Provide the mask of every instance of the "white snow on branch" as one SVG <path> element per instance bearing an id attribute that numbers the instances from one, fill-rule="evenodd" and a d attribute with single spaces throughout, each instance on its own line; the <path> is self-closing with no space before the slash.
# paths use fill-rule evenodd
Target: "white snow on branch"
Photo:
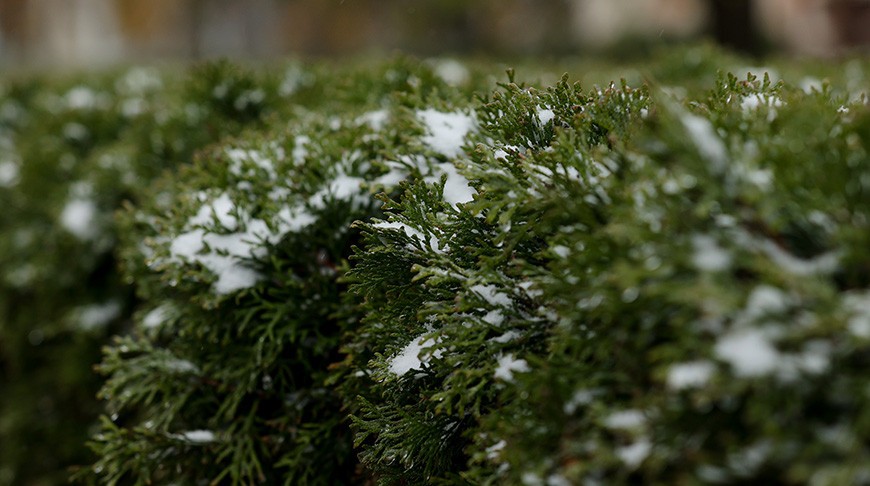
<path id="1" fill-rule="evenodd" d="M 744 113 L 750 113 L 764 106 L 768 108 L 767 122 L 771 122 L 776 118 L 777 112 L 776 108 L 784 105 L 781 99 L 773 95 L 764 94 L 758 93 L 760 94 L 749 95 L 744 97 L 741 102 L 741 108 Z"/>
<path id="2" fill-rule="evenodd" d="M 438 167 L 447 177 L 443 189 L 443 197 L 446 202 L 452 204 L 458 208 L 458 204 L 463 204 L 472 201 L 474 196 L 477 192 L 470 184 L 466 178 L 458 172 L 457 168 L 451 163 L 442 163 Z"/>
<path id="3" fill-rule="evenodd" d="M 604 424 L 607 428 L 621 430 L 628 430 L 642 428 L 646 423 L 646 417 L 640 410 L 634 409 L 628 409 L 615 412 L 611 414 L 604 419 Z"/>
<path id="4" fill-rule="evenodd" d="M 147 329 L 153 329 L 162 325 L 170 318 L 171 312 L 171 307 L 167 304 L 163 304 L 149 311 L 142 319 L 142 325 Z"/>
<path id="5" fill-rule="evenodd" d="M 553 110 L 546 108 L 539 108 L 537 112 L 538 121 L 540 122 L 541 126 L 545 126 L 548 123 L 555 118 L 555 114 Z"/>
<path id="6" fill-rule="evenodd" d="M 454 59 L 448 59 L 441 59 L 434 61 L 433 69 L 436 75 L 442 79 L 446 83 L 451 86 L 458 86 L 467 83 L 470 78 L 470 74 L 467 68 L 460 62 Z"/>
<path id="7" fill-rule="evenodd" d="M 364 124 L 369 126 L 373 131 L 381 131 L 390 119 L 390 112 L 385 109 L 378 110 L 367 112 L 357 118 L 357 123 L 361 125 Z"/>
<path id="8" fill-rule="evenodd" d="M 226 150 L 227 155 L 230 159 L 229 169 L 232 174 L 239 176 L 246 174 L 245 165 L 252 165 L 265 171 L 268 175 L 270 179 L 274 180 L 277 176 L 273 161 L 268 157 L 258 150 L 235 148 L 231 148 Z"/>
<path id="9" fill-rule="evenodd" d="M 98 210 L 94 201 L 88 198 L 80 197 L 76 197 L 68 201 L 61 212 L 60 217 L 60 222 L 61 226 L 80 240 L 85 241 L 93 240 L 98 234 L 98 229 L 96 223 Z"/>
<path id="10" fill-rule="evenodd" d="M 422 354 L 424 348 L 430 347 L 438 343 L 428 336 L 432 331 L 427 331 L 413 340 L 394 357 L 390 360 L 389 370 L 395 374 L 401 376 L 412 370 L 421 370 L 423 364 L 428 362 L 428 358 L 432 357 L 439 358 L 443 352 L 440 349 L 433 352 Z"/>
<path id="11" fill-rule="evenodd" d="M 462 154 L 462 150 L 467 134 L 475 129 L 476 121 L 473 114 L 461 112 L 443 112 L 433 109 L 417 110 L 417 116 L 424 125 L 426 133 L 422 138 L 423 143 L 435 151 L 449 157 L 455 157 Z"/>
<path id="12" fill-rule="evenodd" d="M 510 382 L 513 381 L 513 372 L 526 372 L 530 371 L 527 361 L 523 359 L 516 359 L 513 354 L 499 356 L 497 367 L 494 373 L 494 378 Z"/>
<path id="13" fill-rule="evenodd" d="M 707 160 L 713 173 L 720 174 L 725 171 L 727 162 L 727 152 L 724 144 L 722 140 L 717 134 L 713 126 L 709 120 L 699 116 L 686 113 L 682 117 L 683 124 L 687 131 L 689 136 L 698 150 L 699 154 Z"/>
<path id="14" fill-rule="evenodd" d="M 210 202 L 206 202 L 196 215 L 189 220 L 187 227 L 191 229 L 175 237 L 169 245 L 171 257 L 175 261 L 201 264 L 218 277 L 212 288 L 217 293 L 222 295 L 255 285 L 262 276 L 246 264 L 244 260 L 263 256 L 266 250 L 265 245 L 277 243 L 287 232 L 298 231 L 314 222 L 315 217 L 303 209 L 286 207 L 281 210 L 273 222 L 275 229 L 270 229 L 266 222 L 260 219 L 252 218 L 244 211 L 236 207 L 228 195 L 222 194 Z M 215 229 L 210 223 L 213 216 L 222 226 Z M 229 233 L 223 233 L 227 230 L 237 230 L 240 226 L 245 229 Z"/>
<path id="15" fill-rule="evenodd" d="M 103 303 L 83 306 L 77 309 L 78 316 L 77 321 L 80 327 L 85 330 L 99 329 L 104 327 L 121 314 L 122 307 L 120 302 L 114 300 Z"/>
<path id="16" fill-rule="evenodd" d="M 715 366 L 710 361 L 691 361 L 672 365 L 668 371 L 667 380 L 668 387 L 675 390 L 680 390 L 690 388 L 702 387 L 708 383 L 715 370 Z"/>
<path id="17" fill-rule="evenodd" d="M 628 446 L 618 447 L 615 452 L 618 457 L 630 468 L 637 468 L 649 455 L 652 450 L 652 443 L 646 438 L 639 440 Z"/>
<path id="18" fill-rule="evenodd" d="M 18 165 L 16 162 L 9 160 L 0 161 L 0 187 L 8 188 L 14 186 L 18 183 L 20 170 Z"/>
<path id="19" fill-rule="evenodd" d="M 393 229 L 400 230 L 406 234 L 410 238 L 417 238 L 423 242 L 428 242 L 431 249 L 437 253 L 443 253 L 446 248 L 436 235 L 431 235 L 427 238 L 423 232 L 404 223 L 395 221 L 388 222 L 384 221 L 372 225 L 373 227 L 381 229 Z"/>
<path id="20" fill-rule="evenodd" d="M 846 309 L 851 315 L 848 320 L 848 328 L 851 334 L 857 337 L 865 339 L 870 339 L 870 291 L 865 291 L 860 293 L 857 292 L 846 295 L 843 302 Z"/>
<path id="21" fill-rule="evenodd" d="M 701 234 L 693 236 L 692 241 L 693 251 L 692 260 L 693 264 L 700 270 L 710 272 L 716 272 L 725 270 L 730 267 L 732 260 L 732 256 L 730 252 L 722 248 L 713 237 Z"/>
<path id="22" fill-rule="evenodd" d="M 216 440 L 215 434 L 209 430 L 192 430 L 173 435 L 176 438 L 194 444 L 205 444 L 213 442 Z"/>
<path id="23" fill-rule="evenodd" d="M 478 295 L 488 303 L 493 306 L 499 306 L 510 307 L 512 303 L 511 299 L 497 287 L 494 285 L 486 285 L 478 284 L 470 287 L 470 290 Z"/>
<path id="24" fill-rule="evenodd" d="M 720 338 L 713 349 L 718 358 L 730 364 L 736 375 L 740 377 L 755 377 L 768 375 L 775 371 L 779 364 L 780 354 L 767 337 L 759 329 L 741 329 L 730 333 Z"/>

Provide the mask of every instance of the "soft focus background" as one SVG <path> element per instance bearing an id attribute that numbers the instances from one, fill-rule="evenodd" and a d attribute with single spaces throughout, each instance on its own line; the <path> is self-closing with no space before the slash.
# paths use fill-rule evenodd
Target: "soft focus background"
<path id="1" fill-rule="evenodd" d="M 870 43 L 870 0 L 377 0 L 0 0 L 0 67 L 85 67 L 163 59 L 195 59 L 218 56 L 259 59 L 290 55 L 345 55 L 400 50 L 424 55 L 439 54 L 562 55 L 672 41 L 708 36 L 739 50 L 755 54 L 779 50 L 798 55 L 832 56 Z"/>
<path id="2" fill-rule="evenodd" d="M 129 327 L 135 302 L 132 290 L 119 282 L 112 212 L 162 170 L 188 163 L 199 150 L 246 129 L 262 129 L 271 119 L 286 120 L 296 104 L 312 111 L 333 98 L 370 95 L 339 91 L 353 86 L 354 78 L 334 82 L 347 58 L 388 56 L 404 52 L 422 58 L 437 57 L 466 77 L 465 67 L 446 58 L 457 57 L 468 64 L 508 61 L 507 65 L 547 64 L 552 81 L 567 70 L 587 86 L 625 77 L 640 83 L 639 66 L 656 57 L 661 69 L 652 71 L 653 79 L 685 87 L 687 83 L 710 84 L 726 55 L 745 74 L 756 61 L 772 73 L 768 59 L 781 56 L 832 58 L 860 56 L 870 49 L 870 0 L 0 0 L 0 377 L 0 485 L 53 485 L 66 481 L 71 466 L 93 463 L 93 455 L 82 445 L 95 431 L 103 404 L 94 398 L 103 380 L 92 371 L 110 337 Z M 866 91 L 867 79 L 859 61 L 841 64 L 820 62 L 822 73 L 802 73 L 793 79 L 810 88 L 821 85 L 828 72 L 841 71 L 852 94 Z M 293 60 L 268 64 L 274 73 L 244 72 L 219 63 L 188 71 L 139 66 L 165 62 L 179 63 L 224 57 L 247 61 Z M 297 58 L 328 58 L 322 70 L 304 75 Z M 662 45 L 700 42 L 701 48 L 655 49 Z M 742 55 L 736 56 L 702 42 L 711 40 Z M 140 170 L 135 179 L 117 175 Z M 71 220 L 97 223 L 66 225 Z M 96 227 L 106 238 L 92 236 Z"/>

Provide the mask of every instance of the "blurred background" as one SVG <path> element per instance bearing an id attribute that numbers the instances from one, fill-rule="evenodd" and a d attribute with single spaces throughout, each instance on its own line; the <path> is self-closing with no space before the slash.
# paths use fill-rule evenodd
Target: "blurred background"
<path id="1" fill-rule="evenodd" d="M 743 52 L 757 55 L 773 52 L 828 57 L 870 45 L 870 0 L 365 0 L 0 0 L 0 67 L 91 67 L 109 64 L 217 57 L 265 59 L 281 56 L 329 56 L 401 51 L 424 55 L 566 55 L 706 37 Z"/>

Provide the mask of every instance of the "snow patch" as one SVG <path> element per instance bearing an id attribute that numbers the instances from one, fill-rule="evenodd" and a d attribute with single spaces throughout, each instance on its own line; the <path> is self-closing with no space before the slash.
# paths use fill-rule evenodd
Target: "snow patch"
<path id="1" fill-rule="evenodd" d="M 308 154 L 307 146 L 311 141 L 309 137 L 304 135 L 299 135 L 294 138 L 293 148 L 291 154 L 292 159 L 294 164 L 298 166 L 303 164 Z"/>
<path id="2" fill-rule="evenodd" d="M 434 356 L 437 360 L 441 355 L 443 351 L 439 350 L 427 354 L 422 360 L 420 356 L 424 348 L 438 344 L 431 338 L 427 336 L 432 332 L 428 331 L 414 339 L 394 357 L 390 360 L 389 370 L 395 374 L 401 376 L 412 370 L 418 370 L 422 369 L 422 365 L 427 362 L 427 358 Z"/>
<path id="3" fill-rule="evenodd" d="M 856 337 L 864 339 L 870 339 L 870 291 L 866 291 L 859 293 L 851 293 L 844 298 L 844 306 L 851 315 L 848 319 L 847 324 L 849 332 Z"/>
<path id="4" fill-rule="evenodd" d="M 777 370 L 781 357 L 778 351 L 763 333 L 756 329 L 743 329 L 734 331 L 720 338 L 715 345 L 714 351 L 718 358 L 728 363 L 738 377 L 757 377 L 769 375 Z"/>
<path id="5" fill-rule="evenodd" d="M 95 304 L 84 306 L 79 308 L 77 321 L 80 328 L 87 330 L 91 330 L 103 328 L 114 319 L 121 315 L 122 307 L 119 301 L 109 301 L 101 304 Z"/>
<path id="6" fill-rule="evenodd" d="M 188 226 L 211 226 L 215 220 L 220 224 L 222 228 L 229 230 L 235 230 L 238 226 L 238 221 L 233 212 L 235 205 L 227 193 L 223 193 L 211 202 L 202 206 L 194 217 L 188 221 Z"/>
<path id="7" fill-rule="evenodd" d="M 216 440 L 215 434 L 211 431 L 207 430 L 191 430 L 193 431 L 188 431 L 177 434 L 175 434 L 175 438 L 180 439 L 193 444 L 205 444 L 213 442 Z"/>
<path id="8" fill-rule="evenodd" d="M 628 446 L 618 447 L 615 452 L 622 462 L 631 468 L 637 468 L 649 455 L 652 449 L 652 445 L 650 441 L 646 439 L 641 439 Z"/>
<path id="9" fill-rule="evenodd" d="M 744 316 L 749 319 L 756 319 L 771 314 L 781 313 L 787 310 L 790 305 L 790 299 L 783 291 L 778 288 L 768 285 L 762 284 L 755 287 L 750 294 L 747 299 L 744 312 Z"/>
<path id="10" fill-rule="evenodd" d="M 608 416 L 604 420 L 604 424 L 607 428 L 621 430 L 628 430 L 642 428 L 646 423 L 646 418 L 640 410 L 633 409 L 632 409 L 615 412 Z"/>
<path id="11" fill-rule="evenodd" d="M 537 116 L 538 120 L 542 126 L 544 126 L 555 118 L 555 114 L 553 110 L 545 108 L 540 108 L 537 112 Z"/>
<path id="12" fill-rule="evenodd" d="M 575 413 L 578 408 L 591 403 L 599 392 L 596 390 L 583 389 L 575 391 L 575 392 L 570 399 L 563 404 L 563 412 L 567 415 L 571 415 Z"/>
<path id="13" fill-rule="evenodd" d="M 474 196 L 477 192 L 470 184 L 468 180 L 458 172 L 457 168 L 451 163 L 441 163 L 438 168 L 447 176 L 443 189 L 443 197 L 445 201 L 457 207 L 461 204 L 467 203 L 472 201 Z"/>
<path id="14" fill-rule="evenodd" d="M 361 185 L 366 182 L 364 179 L 342 173 L 337 173 L 325 187 L 312 196 L 309 200 L 310 206 L 316 209 L 323 209 L 330 199 L 352 201 L 359 205 L 364 204 L 370 200 L 369 196 L 361 191 Z"/>
<path id="15" fill-rule="evenodd" d="M 259 168 L 266 172 L 271 180 L 277 179 L 277 175 L 275 170 L 273 161 L 257 150 L 234 148 L 226 149 L 226 153 L 230 160 L 229 168 L 231 173 L 238 176 L 247 174 L 243 169 L 246 164 L 251 164 L 255 167 Z"/>
<path id="16" fill-rule="evenodd" d="M 98 234 L 98 229 L 96 223 L 98 210 L 96 205 L 93 200 L 84 198 L 73 198 L 67 202 L 60 215 L 60 222 L 61 226 L 80 240 L 85 241 L 93 240 Z"/>
<path id="17" fill-rule="evenodd" d="M 373 224 L 372 227 L 380 229 L 393 229 L 400 230 L 406 234 L 410 238 L 417 238 L 423 242 L 427 242 L 433 251 L 437 253 L 443 253 L 446 248 L 435 235 L 432 235 L 427 239 L 425 234 L 418 230 L 404 223 L 395 221 L 387 222 L 386 221 Z"/>
<path id="18" fill-rule="evenodd" d="M 18 183 L 20 170 L 18 164 L 10 160 L 0 162 L 0 187 L 10 188 L 14 186 Z"/>
<path id="19" fill-rule="evenodd" d="M 725 270 L 730 267 L 732 259 L 732 255 L 726 250 L 719 246 L 715 238 L 707 235 L 696 235 L 692 237 L 693 254 L 692 259 L 693 264 L 701 271 L 716 272 Z"/>
<path id="20" fill-rule="evenodd" d="M 264 244 L 274 244 L 286 233 L 299 230 L 315 221 L 315 217 L 303 209 L 282 208 L 275 219 L 276 230 L 271 230 L 265 221 L 250 217 L 247 213 L 239 208 L 235 208 L 234 214 L 229 213 L 234 207 L 232 200 L 226 194 L 222 194 L 210 202 L 205 202 L 196 215 L 189 220 L 187 226 L 195 228 L 178 235 L 170 242 L 169 249 L 172 261 L 198 263 L 216 275 L 217 279 L 213 285 L 213 291 L 222 295 L 253 286 L 260 280 L 261 275 L 244 263 L 243 259 L 260 257 L 265 253 Z M 236 230 L 243 225 L 245 230 L 229 233 L 216 233 L 204 228 L 211 217 L 216 218 L 224 227 L 219 230 Z"/>
<path id="21" fill-rule="evenodd" d="M 357 118 L 357 123 L 361 125 L 364 124 L 368 125 L 373 131 L 381 131 L 390 119 L 390 114 L 388 110 L 384 109 L 368 112 L 362 115 Z"/>
<path id="22" fill-rule="evenodd" d="M 694 361 L 672 365 L 669 369 L 667 377 L 667 386 L 674 390 L 680 390 L 688 388 L 692 388 L 701 387 L 707 384 L 715 371 L 715 366 L 710 361 Z"/>
<path id="23" fill-rule="evenodd" d="M 773 121 L 776 117 L 777 113 L 776 108 L 783 105 L 783 101 L 774 95 L 760 94 L 749 95 L 742 98 L 741 104 L 741 108 L 745 114 L 747 114 L 757 110 L 761 107 L 767 107 L 768 111 L 767 120 L 769 122 Z"/>
<path id="24" fill-rule="evenodd" d="M 426 133 L 422 138 L 423 143 L 435 151 L 449 157 L 455 157 L 462 154 L 462 148 L 466 135 L 476 127 L 475 117 L 471 114 L 461 112 L 443 112 L 431 109 L 417 111 L 417 116 L 424 125 Z"/>
<path id="25" fill-rule="evenodd" d="M 710 121 L 702 117 L 690 114 L 684 114 L 682 118 L 683 124 L 687 131 L 689 136 L 702 156 L 709 162 L 711 170 L 716 174 L 720 174 L 725 171 L 727 162 L 727 152 L 724 143 L 716 133 L 714 128 Z"/>
<path id="26" fill-rule="evenodd" d="M 467 83 L 470 78 L 470 74 L 467 68 L 459 61 L 452 59 L 441 59 L 434 62 L 434 73 L 447 84 L 451 86 L 458 86 Z"/>
<path id="27" fill-rule="evenodd" d="M 478 295 L 488 303 L 493 306 L 499 306 L 510 307 L 512 302 L 509 297 L 494 285 L 484 285 L 478 284 L 470 287 L 470 290 Z"/>
<path id="28" fill-rule="evenodd" d="M 527 361 L 523 359 L 516 359 L 513 354 L 499 356 L 497 368 L 494 373 L 494 379 L 501 379 L 509 382 L 513 381 L 513 372 L 526 372 L 530 371 Z"/>
<path id="29" fill-rule="evenodd" d="M 171 306 L 164 304 L 153 309 L 144 316 L 142 320 L 142 325 L 147 329 L 154 329 L 165 323 L 171 316 Z"/>
<path id="30" fill-rule="evenodd" d="M 494 461 L 498 459 L 501 451 L 505 448 L 507 444 L 505 440 L 501 440 L 491 446 L 486 448 L 486 453 L 487 457 L 490 461 Z"/>
<path id="31" fill-rule="evenodd" d="M 175 358 L 177 359 L 171 359 L 167 361 L 163 364 L 165 368 L 169 371 L 176 373 L 194 373 L 199 371 L 199 368 L 191 362 L 187 360 L 181 359 Z"/>

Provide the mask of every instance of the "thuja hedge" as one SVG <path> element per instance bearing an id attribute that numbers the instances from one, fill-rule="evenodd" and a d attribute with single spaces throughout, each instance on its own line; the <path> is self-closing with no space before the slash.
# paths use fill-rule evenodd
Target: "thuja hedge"
<path id="1" fill-rule="evenodd" d="M 365 65 L 304 65 L 249 71 L 219 62 L 187 74 L 137 70 L 98 79 L 8 84 L 3 91 L 0 176 L 2 287 L 0 291 L 0 485 L 59 480 L 61 466 L 89 461 L 80 445 L 89 427 L 95 459 L 75 475 L 81 481 L 114 484 L 585 484 L 684 483 L 861 484 L 870 480 L 867 360 L 870 328 L 868 199 L 870 120 L 866 61 L 819 68 L 832 82 L 820 82 L 785 64 L 786 80 L 748 74 L 740 60 L 705 48 L 665 53 L 620 83 L 582 86 L 567 77 L 544 86 L 491 78 L 453 62 L 398 61 Z M 114 333 L 99 365 L 106 415 L 93 427 L 96 347 Z"/>
<path id="2" fill-rule="evenodd" d="M 147 68 L 134 68 L 118 73 L 60 79 L 23 77 L 4 79 L 0 94 L 0 326 L 0 484 L 57 483 L 69 475 L 66 467 L 91 459 L 83 446 L 101 408 L 94 398 L 101 382 L 91 369 L 100 359 L 100 346 L 124 327 L 134 304 L 131 288 L 121 285 L 113 254 L 117 239 L 111 212 L 167 167 L 189 161 L 194 150 L 248 125 L 262 124 L 277 93 L 264 78 L 224 65 L 203 66 L 190 76 Z M 224 97 L 216 96 L 219 85 L 228 87 Z"/>
<path id="3" fill-rule="evenodd" d="M 120 237 L 114 212 L 123 205 L 138 205 L 151 196 L 148 188 L 159 174 L 191 163 L 195 152 L 227 137 L 245 137 L 305 118 L 311 110 L 338 112 L 343 105 L 375 104 L 388 93 L 411 90 L 408 73 L 416 69 L 420 80 L 429 82 L 450 65 L 401 59 L 392 62 L 368 63 L 364 71 L 357 65 L 330 66 L 295 62 L 265 67 L 242 67 L 223 62 L 206 63 L 189 69 L 138 67 L 100 74 L 38 75 L 6 75 L 0 82 L 0 484 L 56 484 L 69 476 L 69 467 L 96 460 L 83 444 L 99 427 L 98 416 L 103 407 L 95 397 L 103 379 L 92 371 L 111 335 L 129 334 L 134 310 L 142 307 L 133 287 L 118 271 Z M 462 70 L 463 86 L 456 93 L 472 88 L 475 73 Z"/>
<path id="4" fill-rule="evenodd" d="M 582 87 L 565 78 L 548 88 L 534 88 L 508 79 L 488 94 L 471 97 L 418 68 L 366 82 L 367 90 L 403 76 L 405 89 L 305 113 L 291 122 L 209 147 L 191 164 L 154 183 L 139 202 L 118 214 L 122 269 L 141 299 L 133 330 L 107 348 L 101 366 L 108 412 L 91 444 L 100 458 L 89 472 L 104 483 L 170 483 L 589 484 L 684 483 L 858 484 L 869 481 L 870 398 L 866 371 L 870 330 L 868 198 L 870 111 L 865 97 L 830 85 L 721 74 L 704 93 L 657 85 Z"/>

